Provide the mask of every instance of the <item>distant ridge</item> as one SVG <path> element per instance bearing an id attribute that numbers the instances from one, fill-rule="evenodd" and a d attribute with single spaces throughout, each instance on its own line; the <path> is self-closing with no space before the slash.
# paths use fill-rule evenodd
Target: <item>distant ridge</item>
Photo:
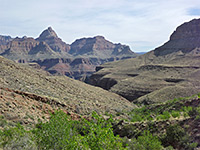
<path id="1" fill-rule="evenodd" d="M 142 55 L 148 52 L 134 52 L 139 55 Z"/>
<path id="2" fill-rule="evenodd" d="M 14 39 L 9 36 L 0 36 L 0 55 L 17 62 L 24 63 L 37 63 L 40 67 L 53 74 L 58 75 L 66 75 L 72 78 L 81 80 L 85 81 L 91 74 L 95 72 L 95 67 L 106 62 L 107 62 L 136 57 L 136 54 L 130 50 L 129 46 L 123 45 L 119 43 L 115 44 L 107 40 L 102 36 L 97 36 L 90 38 L 83 38 L 76 40 L 71 44 L 67 44 L 60 39 L 52 27 L 48 27 L 36 39 L 32 38 L 22 37 L 24 38 L 14 38 Z"/>

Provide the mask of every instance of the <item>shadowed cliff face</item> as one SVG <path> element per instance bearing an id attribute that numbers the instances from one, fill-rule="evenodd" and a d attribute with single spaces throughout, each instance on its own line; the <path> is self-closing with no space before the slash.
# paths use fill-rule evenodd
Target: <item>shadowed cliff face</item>
<path id="1" fill-rule="evenodd" d="M 0 55 L 20 63 L 39 63 L 40 67 L 53 74 L 58 75 L 66 75 L 70 77 L 75 79 L 84 80 L 88 78 L 91 74 L 95 72 L 95 67 L 102 64 L 106 62 L 115 61 L 117 60 L 131 58 L 136 56 L 136 54 L 130 50 L 129 46 L 124 45 L 120 44 L 114 44 L 108 41 L 102 36 L 98 36 L 91 38 L 85 38 L 79 39 L 72 43 L 71 45 L 67 44 L 61 40 L 53 29 L 50 27 L 43 31 L 37 39 L 29 38 L 25 37 L 12 39 L 11 37 L 7 36 L 0 36 Z"/>
<path id="2" fill-rule="evenodd" d="M 107 63 L 98 67 L 97 69 L 98 71 L 90 77 L 90 83 L 94 85 L 102 87 L 118 94 L 126 98 L 131 101 L 138 103 L 142 103 L 147 104 L 154 103 L 171 99 L 178 97 L 186 96 L 190 96 L 196 93 L 200 93 L 200 84 L 199 80 L 200 70 L 200 19 L 196 19 L 189 22 L 183 24 L 177 28 L 171 36 L 169 41 L 154 50 L 136 58 L 129 59 L 111 63 Z M 111 84 L 113 80 L 116 80 L 115 84 Z M 107 80 L 106 84 L 102 81 Z"/>

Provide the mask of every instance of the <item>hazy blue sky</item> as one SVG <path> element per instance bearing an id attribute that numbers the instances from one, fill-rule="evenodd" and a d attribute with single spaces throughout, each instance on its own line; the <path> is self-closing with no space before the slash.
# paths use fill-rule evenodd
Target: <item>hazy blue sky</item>
<path id="1" fill-rule="evenodd" d="M 0 12 L 0 35 L 10 35 L 13 37 L 18 36 L 20 37 L 25 35 L 29 36 L 38 37 L 41 32 L 49 26 L 51 26 L 66 43 L 72 43 L 75 39 L 85 37 L 90 37 L 98 35 L 103 35 L 107 39 L 115 43 L 121 42 L 121 43 L 129 45 L 133 51 L 148 51 L 153 49 L 156 47 L 161 45 L 168 40 L 170 35 L 175 29 L 179 25 L 194 18 L 200 18 L 200 0 L 0 0 L 1 7 Z"/>

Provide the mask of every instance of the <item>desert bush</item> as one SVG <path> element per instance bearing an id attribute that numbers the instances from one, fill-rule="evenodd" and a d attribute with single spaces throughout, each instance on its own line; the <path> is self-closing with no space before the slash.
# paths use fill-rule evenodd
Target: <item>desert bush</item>
<path id="1" fill-rule="evenodd" d="M 0 127 L 4 127 L 8 124 L 7 121 L 2 117 L 4 116 L 0 116 Z"/>
<path id="2" fill-rule="evenodd" d="M 56 111 L 53 115 L 52 113 L 50 120 L 44 123 L 40 122 L 36 125 L 36 127 L 30 131 L 26 131 L 21 125 L 17 125 L 16 127 L 3 130 L 2 132 L 0 129 L 0 148 L 9 149 L 16 149 L 37 150 L 35 149 L 44 150 L 48 150 L 52 149 L 61 150 L 72 150 L 76 149 L 76 150 L 80 149 L 82 150 L 86 149 L 99 150 L 111 150 L 115 149 L 117 150 L 126 149 L 122 144 L 121 138 L 119 136 L 115 136 L 113 132 L 112 125 L 113 120 L 111 116 L 108 120 L 103 119 L 103 117 L 97 115 L 97 113 L 93 113 L 92 117 L 94 117 L 89 121 L 83 118 L 79 121 L 75 121 L 70 118 L 67 114 L 62 111 Z"/>
<path id="3" fill-rule="evenodd" d="M 138 122 L 136 121 L 140 122 L 145 119 L 143 118 L 142 117 L 142 116 L 138 114 L 134 114 L 133 116 L 132 114 L 132 118 L 131 121 L 134 122 Z"/>
<path id="4" fill-rule="evenodd" d="M 166 130 L 166 133 L 162 139 L 162 144 L 167 147 L 168 146 L 173 146 L 173 148 L 182 149 L 184 149 L 191 150 L 197 146 L 197 144 L 192 142 L 189 137 L 189 136 L 186 132 L 181 126 L 177 125 L 173 125 L 169 126 Z"/>
<path id="5" fill-rule="evenodd" d="M 19 123 L 17 126 L 9 129 L 5 129 L 5 130 L 0 132 L 0 144 L 3 149 L 10 150 L 36 150 L 37 148 L 34 138 L 34 135 L 30 132 L 26 131 Z"/>
<path id="6" fill-rule="evenodd" d="M 180 116 L 180 112 L 178 111 L 174 111 L 174 109 L 171 113 L 171 116 L 174 118 L 179 118 Z"/>
<path id="7" fill-rule="evenodd" d="M 188 113 L 189 116 L 191 117 L 199 115 L 199 109 L 195 107 L 192 107 L 192 108 Z"/>
<path id="8" fill-rule="evenodd" d="M 130 150 L 159 150 L 163 149 L 163 145 L 162 147 L 161 142 L 156 136 L 153 136 L 149 131 L 145 131 L 141 134 L 143 135 L 138 136 L 137 138 L 131 139 L 124 138 L 123 141 L 124 141 L 124 145 L 127 145 L 127 148 Z"/>
<path id="9" fill-rule="evenodd" d="M 184 106 L 183 108 L 182 106 L 182 111 L 185 112 L 189 113 L 187 112 L 192 111 L 192 107 L 190 106 Z"/>
<path id="10" fill-rule="evenodd" d="M 74 149 L 82 147 L 81 146 L 78 141 L 82 138 L 79 138 L 78 135 L 72 125 L 73 121 L 71 121 L 68 115 L 61 111 L 57 111 L 54 115 L 51 115 L 49 122 L 43 123 L 40 122 L 36 127 L 33 132 L 36 136 L 36 140 L 38 144 L 38 148 L 41 149 Z"/>
<path id="11" fill-rule="evenodd" d="M 91 149 L 96 150 L 105 149 L 109 150 L 116 149 L 124 149 L 122 146 L 122 142 L 120 138 L 118 136 L 114 136 L 114 134 L 112 128 L 112 118 L 110 118 L 107 120 L 103 119 L 103 117 L 99 116 L 94 112 L 92 115 L 93 119 L 92 121 L 84 120 L 84 125 L 83 127 L 85 128 L 84 141 Z"/>
<path id="12" fill-rule="evenodd" d="M 157 120 L 168 120 L 170 117 L 171 116 L 169 112 L 168 111 L 164 111 L 164 112 L 156 117 Z"/>
<path id="13" fill-rule="evenodd" d="M 131 116 L 131 120 L 132 122 L 136 122 L 139 121 L 137 122 L 144 121 L 149 120 L 149 121 L 153 120 L 153 117 L 152 116 L 154 113 L 147 109 L 146 106 L 142 106 L 144 107 L 134 109 L 131 111 L 129 115 Z"/>
<path id="14" fill-rule="evenodd" d="M 67 116 L 64 112 L 60 111 L 59 111 L 52 115 L 50 121 L 45 123 L 41 123 L 36 126 L 38 127 L 34 130 L 34 134 L 36 135 L 38 146 L 39 149 L 54 149 L 58 150 L 65 149 L 91 149 L 95 150 L 112 149 L 124 149 L 121 142 L 119 137 L 115 136 L 114 136 L 111 123 L 112 119 L 111 118 L 107 120 L 106 120 L 99 116 L 95 113 L 93 113 L 92 117 L 94 118 L 90 121 L 84 119 L 80 121 L 75 121 L 71 120 L 69 116 Z"/>

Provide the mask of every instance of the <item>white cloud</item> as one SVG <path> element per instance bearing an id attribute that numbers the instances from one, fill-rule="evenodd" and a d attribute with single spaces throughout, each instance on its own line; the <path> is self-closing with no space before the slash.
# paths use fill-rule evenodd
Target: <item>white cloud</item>
<path id="1" fill-rule="evenodd" d="M 99 35 L 99 34 L 104 36 L 111 41 L 116 42 L 120 42 L 131 46 L 134 51 L 145 51 L 150 50 L 162 44 L 169 39 L 170 34 L 174 31 L 176 27 L 184 22 L 200 16 L 196 11 L 192 15 L 191 10 L 196 9 L 196 10 L 200 9 L 200 1 L 194 0 L 169 0 L 165 1 L 157 0 L 86 0 L 17 0 L 0 0 L 2 5 L 0 11 L 0 34 L 6 34 L 14 36 L 21 36 L 25 35 L 37 37 L 47 26 L 52 26 L 61 38 L 68 43 L 70 43 L 78 38 Z"/>

